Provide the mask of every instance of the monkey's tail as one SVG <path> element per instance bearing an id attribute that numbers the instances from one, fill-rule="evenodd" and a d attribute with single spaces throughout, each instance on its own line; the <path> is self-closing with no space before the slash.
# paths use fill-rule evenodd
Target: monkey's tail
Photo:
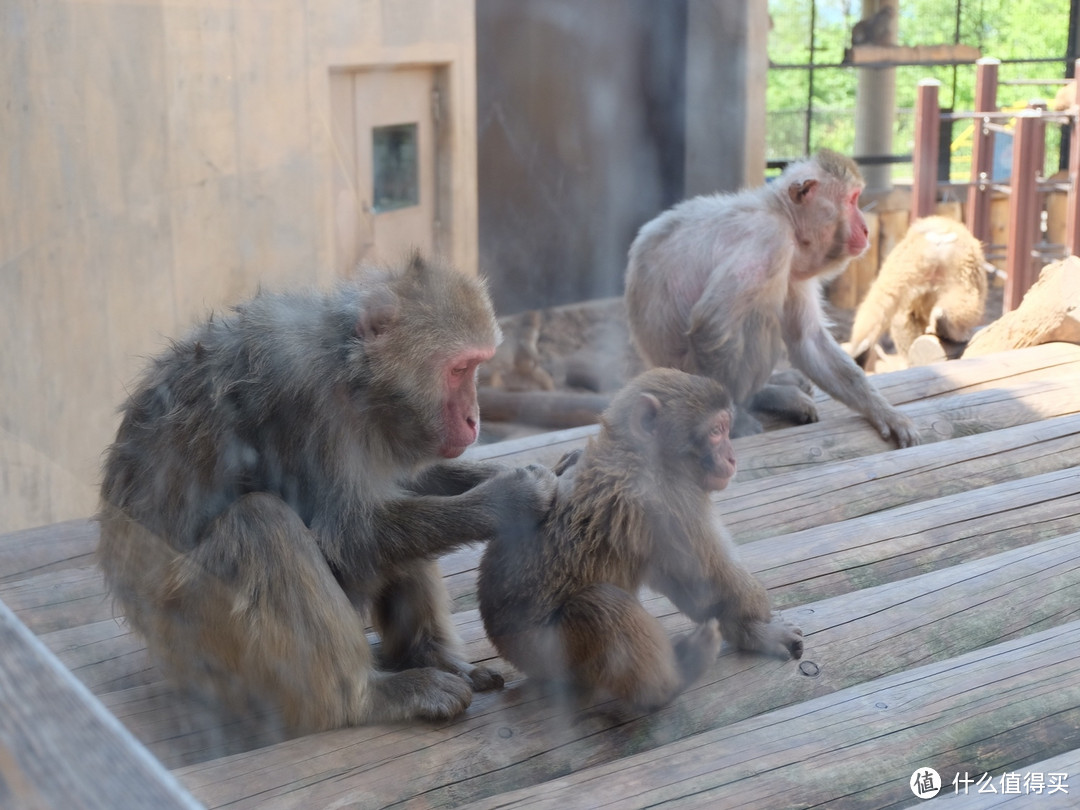
<path id="1" fill-rule="evenodd" d="M 888 289 L 881 283 L 880 279 L 872 285 L 866 297 L 858 308 L 852 327 L 848 352 L 860 366 L 864 366 L 867 353 L 871 351 L 888 327 L 900 304 L 900 289 Z"/>

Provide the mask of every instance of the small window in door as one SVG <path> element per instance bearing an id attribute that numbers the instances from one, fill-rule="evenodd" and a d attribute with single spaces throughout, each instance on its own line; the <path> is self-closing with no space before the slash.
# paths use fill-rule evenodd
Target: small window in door
<path id="1" fill-rule="evenodd" d="M 387 212 L 419 204 L 418 137 L 418 124 L 412 123 L 373 128 L 373 176 L 374 180 L 373 205 L 375 212 Z"/>

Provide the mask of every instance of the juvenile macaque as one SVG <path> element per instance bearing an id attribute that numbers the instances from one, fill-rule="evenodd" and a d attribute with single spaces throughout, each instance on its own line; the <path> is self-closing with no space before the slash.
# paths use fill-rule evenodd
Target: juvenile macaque
<path id="1" fill-rule="evenodd" d="M 888 331 L 899 353 L 906 355 L 913 342 L 924 333 L 955 342 L 967 342 L 984 316 L 987 293 L 986 264 L 981 246 L 962 223 L 940 216 L 932 216 L 916 221 L 886 259 L 878 275 L 856 313 L 849 343 L 851 355 L 865 368 L 880 337 Z"/>
<path id="2" fill-rule="evenodd" d="M 152 656 L 180 684 L 241 712 L 257 709 L 287 728 L 304 731 L 356 723 L 451 718 L 469 706 L 473 690 L 501 687 L 501 675 L 461 659 L 435 557 L 462 544 L 518 531 L 532 532 L 554 495 L 555 475 L 538 468 L 510 471 L 453 461 L 477 438 L 476 369 L 493 354 L 500 333 L 482 283 L 414 257 L 403 270 L 373 270 L 327 293 L 261 294 L 223 318 L 212 318 L 156 359 L 131 395 L 104 470 L 99 557 L 108 585 L 132 627 L 145 637 Z M 365 637 L 365 617 L 382 636 L 379 665 Z"/>
<path id="3" fill-rule="evenodd" d="M 725 488 L 737 467 L 729 434 L 732 416 L 730 399 L 719 383 L 672 369 L 652 369 L 634 379 L 618 393 L 602 417 L 600 434 L 590 440 L 581 457 L 561 464 L 558 494 L 537 538 L 500 537 L 489 543 L 481 562 L 478 587 L 480 610 L 486 631 L 501 655 L 521 671 L 538 679 L 567 683 L 586 691 L 603 690 L 645 711 L 664 705 L 697 679 L 718 653 L 722 634 L 736 647 L 785 658 L 802 656 L 802 632 L 788 623 L 772 621 L 769 598 L 763 586 L 736 559 L 730 539 L 712 510 L 708 493 Z M 699 626 L 673 645 L 658 622 L 639 603 L 636 593 L 643 584 L 666 596 Z"/>
<path id="4" fill-rule="evenodd" d="M 889 30 L 895 15 L 895 10 L 890 6 L 883 6 L 875 14 L 856 23 L 852 29 L 851 42 L 853 46 L 864 45 L 884 45 L 889 43 Z"/>
<path id="5" fill-rule="evenodd" d="M 719 380 L 730 393 L 737 407 L 736 436 L 761 431 L 761 426 L 747 411 L 754 406 L 785 412 L 796 421 L 817 421 L 813 399 L 796 385 L 770 385 L 770 377 L 785 347 L 791 364 L 830 395 L 866 417 L 883 438 L 892 437 L 902 448 L 920 441 L 914 425 L 883 398 L 825 328 L 821 302 L 821 280 L 840 272 L 868 247 L 868 228 L 857 204 L 864 183 L 853 160 L 824 149 L 813 158 L 793 164 L 771 184 L 735 194 L 700 196 L 680 203 L 643 226 L 630 248 L 626 282 L 626 300 L 632 337 L 647 365 L 673 367 Z"/>

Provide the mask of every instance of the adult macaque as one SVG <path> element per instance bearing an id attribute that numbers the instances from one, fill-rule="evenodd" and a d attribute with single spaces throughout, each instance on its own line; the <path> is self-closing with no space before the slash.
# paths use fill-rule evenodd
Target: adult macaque
<path id="1" fill-rule="evenodd" d="M 712 510 L 708 493 L 725 488 L 737 467 L 730 439 L 731 401 L 720 383 L 671 369 L 652 369 L 634 379 L 618 393 L 601 419 L 601 430 L 580 455 L 561 464 L 557 498 L 537 537 L 502 536 L 488 544 L 480 566 L 478 596 L 484 627 L 500 654 L 526 675 L 590 690 L 604 690 L 645 711 L 664 705 L 697 679 L 716 656 L 723 636 L 736 647 L 785 658 L 802 656 L 802 631 L 784 622 L 772 621 L 769 598 L 763 586 L 738 562 L 727 534 Z M 700 626 L 674 644 L 635 596 L 642 583 L 663 594 Z"/>
<path id="2" fill-rule="evenodd" d="M 762 430 L 747 409 L 756 406 L 785 412 L 796 421 L 816 421 L 813 399 L 796 385 L 769 385 L 770 377 L 785 347 L 791 364 L 829 394 L 866 417 L 883 438 L 892 437 L 902 448 L 919 443 L 916 427 L 881 396 L 826 329 L 821 304 L 821 280 L 841 271 L 868 247 L 868 228 L 857 204 L 864 183 L 853 160 L 824 149 L 813 158 L 793 164 L 771 184 L 736 194 L 703 196 L 684 201 L 643 226 L 630 248 L 626 282 L 626 300 L 632 337 L 647 365 L 673 367 L 721 381 L 738 407 L 735 437 Z"/>
<path id="3" fill-rule="evenodd" d="M 125 405 L 123 421 L 104 465 L 99 559 L 108 584 L 131 625 L 145 638 L 151 654 L 177 682 L 241 712 L 257 708 L 291 730 L 306 731 L 356 723 L 451 718 L 469 706 L 473 690 L 501 687 L 501 675 L 462 660 L 448 614 L 448 599 L 434 558 L 461 544 L 519 531 L 532 533 L 555 493 L 555 476 L 539 468 L 511 471 L 454 461 L 479 434 L 475 379 L 478 364 L 492 356 L 500 333 L 482 283 L 414 257 L 403 271 L 372 270 L 328 293 L 260 294 L 227 317 L 211 319 L 156 359 Z M 381 634 L 380 668 L 365 637 L 365 616 Z"/>
<path id="4" fill-rule="evenodd" d="M 906 355 L 913 342 L 921 335 L 928 334 L 954 342 L 967 342 L 984 316 L 988 288 L 985 260 L 981 245 L 961 222 L 939 216 L 931 216 L 916 221 L 886 259 L 878 275 L 856 313 L 848 346 L 857 363 L 866 369 L 873 358 L 873 349 L 882 335 L 888 331 L 899 353 Z"/>

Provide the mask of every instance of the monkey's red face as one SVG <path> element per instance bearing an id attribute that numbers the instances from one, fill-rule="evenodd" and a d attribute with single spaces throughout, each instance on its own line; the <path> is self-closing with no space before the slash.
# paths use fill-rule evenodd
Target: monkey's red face
<path id="1" fill-rule="evenodd" d="M 854 258 L 862 255 L 869 246 L 868 227 L 865 218 L 858 206 L 858 202 L 861 192 L 861 188 L 857 188 L 850 192 L 844 206 L 845 219 L 848 225 L 848 237 L 846 245 L 848 254 Z"/>
<path id="2" fill-rule="evenodd" d="M 726 487 L 736 472 L 736 459 L 730 437 L 730 431 L 732 420 L 732 412 L 724 410 L 716 413 L 707 424 L 706 453 L 702 460 L 704 471 L 703 483 L 706 491 L 719 491 Z"/>
<path id="3" fill-rule="evenodd" d="M 476 385 L 476 372 L 479 364 L 491 359 L 494 354 L 494 347 L 473 347 L 452 357 L 442 367 L 444 389 L 443 410 L 443 433 L 438 455 L 447 459 L 459 457 L 478 437 L 480 419 Z"/>

